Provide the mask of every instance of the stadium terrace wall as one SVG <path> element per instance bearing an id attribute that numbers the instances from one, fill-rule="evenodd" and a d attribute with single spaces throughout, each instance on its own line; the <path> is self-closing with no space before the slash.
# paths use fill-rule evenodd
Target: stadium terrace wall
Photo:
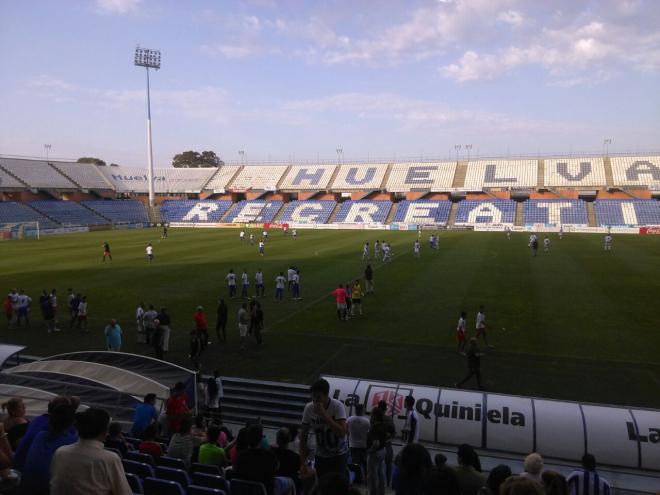
<path id="1" fill-rule="evenodd" d="M 346 404 L 347 415 L 353 414 L 356 404 L 363 404 L 368 412 L 383 399 L 388 405 L 388 411 L 397 425 L 397 431 L 401 431 L 405 421 L 404 398 L 412 394 L 416 400 L 415 407 L 420 424 L 420 440 L 433 443 L 455 445 L 466 443 L 483 449 L 525 455 L 531 452 L 540 452 L 545 457 L 578 462 L 586 451 L 592 453 L 601 464 L 629 468 L 660 471 L 660 410 L 656 410 L 571 402 L 415 385 L 329 376 L 324 376 L 330 383 L 330 395 Z"/>

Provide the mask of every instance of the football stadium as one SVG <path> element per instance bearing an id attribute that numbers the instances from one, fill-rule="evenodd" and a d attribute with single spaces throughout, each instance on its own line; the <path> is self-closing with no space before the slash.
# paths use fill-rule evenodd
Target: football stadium
<path id="1" fill-rule="evenodd" d="M 99 159 L 51 157 L 48 143 L 43 157 L 3 143 L 0 164 L 0 266 L 4 315 L 0 344 L 0 494 L 91 493 L 175 495 L 312 494 L 590 495 L 660 493 L 660 338 L 657 305 L 660 292 L 660 154 L 657 137 L 641 150 L 615 149 L 607 137 L 600 151 L 529 152 L 523 144 L 514 155 L 462 143 L 434 156 L 348 159 L 338 145 L 335 158 L 247 159 L 243 149 L 238 160 L 214 158 L 204 165 L 184 153 L 169 161 L 152 137 L 151 112 L 169 101 L 150 88 L 160 77 L 161 52 L 137 47 L 134 64 L 147 73 L 147 91 L 137 94 L 147 102 L 147 157 L 108 166 Z M 95 2 L 100 22 L 139 15 L 145 2 Z M 58 82 L 49 86 L 65 93 L 72 106 L 80 87 Z M 433 7 L 441 10 L 480 2 L 456 1 Z M 42 78 L 27 91 L 39 91 L 47 82 Z M 74 144 L 78 154 L 89 153 L 83 142 Z M 510 9 L 501 22 L 518 22 Z"/>

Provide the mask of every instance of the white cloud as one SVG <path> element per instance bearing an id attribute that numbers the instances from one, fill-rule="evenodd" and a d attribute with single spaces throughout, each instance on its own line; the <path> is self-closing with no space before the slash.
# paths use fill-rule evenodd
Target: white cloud
<path id="1" fill-rule="evenodd" d="M 102 13 L 111 14 L 118 14 L 122 15 L 128 13 L 136 11 L 142 0 L 96 0 L 97 9 Z"/>
<path id="2" fill-rule="evenodd" d="M 201 50 L 208 55 L 221 55 L 228 59 L 239 59 L 248 57 L 259 52 L 258 47 L 250 43 L 247 43 L 242 45 L 217 44 L 215 45 L 202 45 Z"/>
<path id="3" fill-rule="evenodd" d="M 519 27 L 525 22 L 524 16 L 520 12 L 512 10 L 507 10 L 509 11 L 504 11 L 499 13 L 497 17 L 498 21 L 511 25 L 515 27 Z"/>
<path id="4" fill-rule="evenodd" d="M 28 86 L 34 88 L 38 88 L 58 90 L 71 91 L 77 89 L 77 86 L 73 84 L 67 82 L 47 75 L 40 75 L 40 76 L 28 82 Z"/>

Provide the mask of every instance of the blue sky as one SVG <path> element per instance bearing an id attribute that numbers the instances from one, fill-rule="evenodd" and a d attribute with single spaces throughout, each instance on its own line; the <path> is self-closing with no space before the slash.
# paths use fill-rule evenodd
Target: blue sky
<path id="1" fill-rule="evenodd" d="M 151 75 L 155 165 L 168 167 L 175 152 L 212 149 L 228 162 L 239 160 L 238 150 L 245 150 L 247 161 L 336 158 L 336 147 L 343 149 L 344 160 L 455 156 L 455 144 L 472 144 L 471 156 L 601 151 L 604 138 L 611 138 L 613 151 L 660 150 L 660 2 L 653 0 L 555 0 L 551 2 L 513 0 L 359 1 L 284 1 L 28 0 L 0 2 L 0 154 L 43 156 L 45 142 L 52 145 L 51 156 L 75 158 L 90 155 L 128 166 L 142 166 L 146 156 L 146 87 L 144 70 L 132 66 L 135 45 L 162 50 L 162 69 Z"/>

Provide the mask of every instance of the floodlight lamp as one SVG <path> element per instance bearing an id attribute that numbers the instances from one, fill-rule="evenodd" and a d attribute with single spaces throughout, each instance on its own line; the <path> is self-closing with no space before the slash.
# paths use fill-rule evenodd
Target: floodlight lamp
<path id="1" fill-rule="evenodd" d="M 160 68 L 161 60 L 161 55 L 159 50 L 154 50 L 142 48 L 138 46 L 135 52 L 135 57 L 134 61 L 135 65 L 158 70 Z"/>

